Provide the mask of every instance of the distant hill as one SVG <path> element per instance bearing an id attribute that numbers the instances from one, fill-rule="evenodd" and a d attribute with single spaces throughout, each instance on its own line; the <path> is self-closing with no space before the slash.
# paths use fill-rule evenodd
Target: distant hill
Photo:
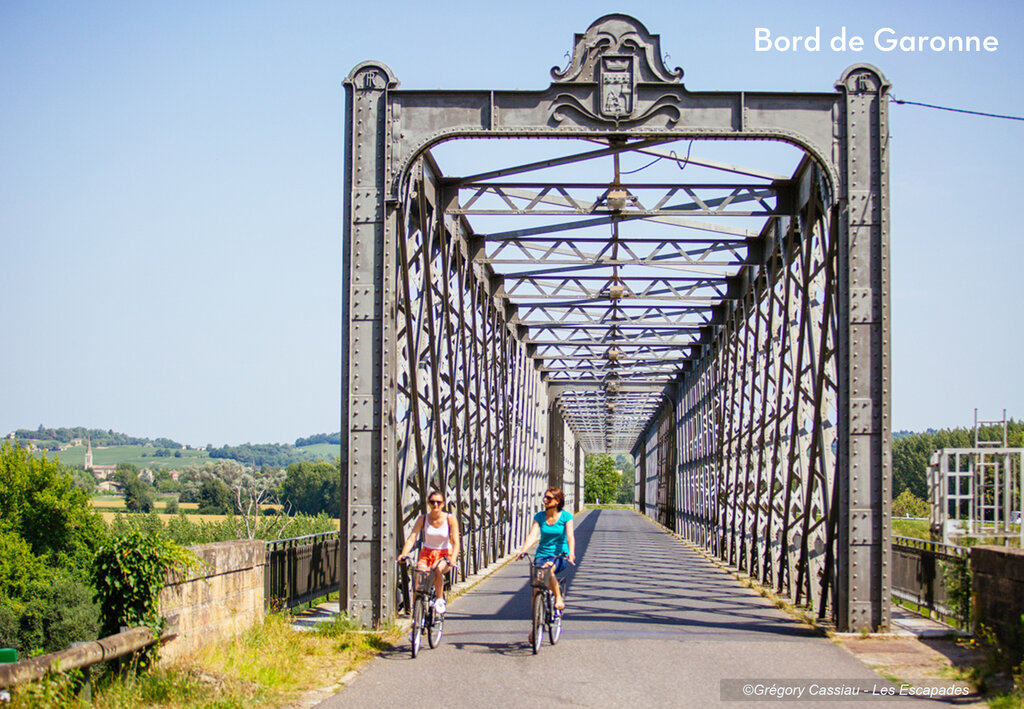
<path id="1" fill-rule="evenodd" d="M 322 444 L 340 445 L 341 432 L 330 434 L 325 433 L 313 435 L 307 438 L 300 438 L 295 441 L 294 445 L 297 447 L 303 447 Z"/>
<path id="2" fill-rule="evenodd" d="M 77 440 L 83 442 L 91 441 L 93 446 L 150 446 L 175 450 L 185 449 L 186 446 L 167 438 L 154 439 L 135 437 L 109 430 L 89 429 L 83 427 L 63 428 L 50 428 L 40 425 L 36 430 L 18 429 L 13 434 L 15 439 L 25 442 L 30 442 L 38 448 L 49 450 L 58 450 L 71 444 Z"/>
<path id="3" fill-rule="evenodd" d="M 83 427 L 61 428 L 50 428 L 40 425 L 37 430 L 18 429 L 10 437 L 22 445 L 28 445 L 59 458 L 64 465 L 83 466 L 88 443 L 92 444 L 94 465 L 116 465 L 122 462 L 130 462 L 141 468 L 165 469 L 199 465 L 213 458 L 227 458 L 258 467 L 282 467 L 304 460 L 333 460 L 340 455 L 340 434 L 319 434 L 296 440 L 296 444 L 246 444 L 239 446 L 206 447 L 195 449 L 167 438 L 152 439 L 132 436 L 111 430 L 89 429 Z"/>

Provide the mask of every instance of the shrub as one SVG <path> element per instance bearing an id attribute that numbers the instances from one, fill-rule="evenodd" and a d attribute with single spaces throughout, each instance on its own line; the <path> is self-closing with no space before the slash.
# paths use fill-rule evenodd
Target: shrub
<path id="1" fill-rule="evenodd" d="M 0 599 L 0 647 L 11 648 L 16 648 L 18 645 L 18 613 L 11 605 L 9 601 Z"/>
<path id="2" fill-rule="evenodd" d="M 0 598 L 14 600 L 26 599 L 30 585 L 47 577 L 47 571 L 43 563 L 33 554 L 30 545 L 15 532 L 0 530 Z"/>
<path id="3" fill-rule="evenodd" d="M 156 634 L 163 628 L 164 620 L 159 616 L 158 595 L 164 584 L 166 571 L 176 567 L 190 567 L 196 564 L 194 555 L 174 543 L 134 530 L 120 536 L 111 537 L 97 552 L 93 567 L 93 577 L 97 599 L 100 604 L 103 635 L 118 633 L 121 627 L 149 626 Z"/>
<path id="4" fill-rule="evenodd" d="M 892 517 L 927 517 L 929 514 L 929 503 L 917 497 L 909 489 L 905 489 L 893 500 L 892 507 Z"/>
<path id="5" fill-rule="evenodd" d="M 102 539 L 105 529 L 101 518 L 92 508 L 88 493 L 74 486 L 71 476 L 63 466 L 46 458 L 34 458 L 28 452 L 5 441 L 0 447 L 0 527 L 19 535 L 31 548 L 33 553 L 50 566 L 72 568 L 80 578 L 84 579 L 96 541 Z"/>
<path id="6" fill-rule="evenodd" d="M 99 626 L 99 609 L 93 600 L 93 592 L 91 588 L 65 574 L 58 573 L 50 581 L 34 584 L 29 598 L 25 603 L 19 620 L 18 651 L 30 654 L 54 652 L 68 648 L 75 642 L 96 640 Z"/>

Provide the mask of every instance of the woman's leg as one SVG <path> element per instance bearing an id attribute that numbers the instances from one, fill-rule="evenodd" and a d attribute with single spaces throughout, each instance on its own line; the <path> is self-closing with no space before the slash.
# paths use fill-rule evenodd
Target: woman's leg
<path id="1" fill-rule="evenodd" d="M 556 577 L 555 573 L 551 573 L 549 580 L 549 587 L 555 595 L 555 607 L 559 610 L 564 610 L 565 604 L 561 592 L 560 586 Z"/>
<path id="2" fill-rule="evenodd" d="M 549 588 L 554 594 L 555 598 L 555 607 L 559 610 L 564 610 L 565 605 L 562 598 L 560 586 L 556 577 L 556 570 L 553 568 L 548 580 Z M 555 566 L 554 562 L 547 562 L 543 567 L 548 568 Z"/>
<path id="3" fill-rule="evenodd" d="M 444 575 L 447 570 L 447 560 L 438 566 L 435 574 L 434 583 L 435 591 L 437 599 L 444 600 Z"/>

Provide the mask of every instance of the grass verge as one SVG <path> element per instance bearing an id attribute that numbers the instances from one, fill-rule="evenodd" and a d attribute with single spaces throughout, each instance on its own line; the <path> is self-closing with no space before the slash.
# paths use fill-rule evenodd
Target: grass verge
<path id="1" fill-rule="evenodd" d="M 263 623 L 229 641 L 209 645 L 190 658 L 148 671 L 123 675 L 107 675 L 88 682 L 72 676 L 58 675 L 14 690 L 10 708 L 39 707 L 46 709 L 93 707 L 100 709 L 156 708 L 243 709 L 300 705 L 306 693 L 328 689 L 339 684 L 346 674 L 398 640 L 399 632 L 394 626 L 367 633 L 342 615 L 309 631 L 297 631 L 291 627 L 292 616 L 286 613 L 268 614 Z"/>

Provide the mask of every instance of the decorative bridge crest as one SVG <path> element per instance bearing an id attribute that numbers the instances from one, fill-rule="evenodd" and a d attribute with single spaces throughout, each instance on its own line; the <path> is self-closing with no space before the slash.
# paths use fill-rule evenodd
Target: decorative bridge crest
<path id="1" fill-rule="evenodd" d="M 677 91 L 668 92 L 640 90 L 654 84 L 679 84 L 683 74 L 682 68 L 667 69 L 661 57 L 659 36 L 651 34 L 639 21 L 625 15 L 613 14 L 604 16 L 593 23 L 583 35 L 577 33 L 571 63 L 564 71 L 555 67 L 550 71 L 556 85 L 577 90 L 556 95 L 552 108 L 552 120 L 559 124 L 572 112 L 601 122 L 630 123 L 642 121 L 658 113 L 667 113 L 669 127 L 681 118 Z"/>

